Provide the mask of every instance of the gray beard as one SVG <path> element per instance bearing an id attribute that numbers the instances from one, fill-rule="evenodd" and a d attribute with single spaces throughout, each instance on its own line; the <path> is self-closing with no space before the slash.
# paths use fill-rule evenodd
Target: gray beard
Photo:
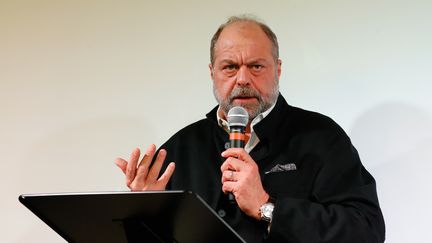
<path id="1" fill-rule="evenodd" d="M 219 104 L 220 108 L 227 114 L 230 109 L 237 105 L 233 104 L 233 100 L 238 97 L 252 97 L 258 99 L 258 104 L 251 104 L 241 105 L 248 111 L 249 117 L 249 123 L 256 117 L 260 114 L 269 109 L 276 101 L 279 94 L 279 88 L 278 83 L 276 80 L 274 87 L 268 98 L 268 99 L 263 98 L 257 91 L 253 89 L 248 86 L 242 87 L 235 87 L 232 91 L 230 95 L 227 99 L 222 99 L 218 93 L 218 92 L 213 84 L 213 92 L 216 99 Z"/>

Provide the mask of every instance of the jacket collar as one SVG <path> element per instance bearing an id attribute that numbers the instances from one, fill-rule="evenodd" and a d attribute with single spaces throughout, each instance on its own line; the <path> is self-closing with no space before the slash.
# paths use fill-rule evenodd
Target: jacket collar
<path id="1" fill-rule="evenodd" d="M 285 123 L 288 118 L 289 120 L 288 112 L 289 114 L 290 107 L 284 98 L 280 93 L 279 95 L 276 104 L 272 111 L 262 120 L 254 126 L 254 130 L 261 142 L 270 144 L 273 139 L 279 136 L 277 127 L 278 128 L 281 124 Z M 206 114 L 206 117 L 217 125 L 218 123 L 216 113 L 218 109 L 218 106 L 215 106 L 210 112 Z"/>
<path id="2" fill-rule="evenodd" d="M 281 124 L 285 123 L 287 119 L 289 119 L 288 113 L 290 107 L 284 98 L 280 93 L 275 106 L 273 109 L 262 121 L 255 125 L 254 129 L 260 141 L 264 141 L 270 143 L 274 138 L 278 137 L 280 132 L 278 128 L 280 128 Z"/>

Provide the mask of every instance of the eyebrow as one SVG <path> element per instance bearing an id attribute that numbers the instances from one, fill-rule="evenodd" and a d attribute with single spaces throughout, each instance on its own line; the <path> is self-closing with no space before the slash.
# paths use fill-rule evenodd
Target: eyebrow
<path id="1" fill-rule="evenodd" d="M 256 58 L 258 59 L 253 59 L 247 62 L 246 65 L 249 65 L 258 63 L 262 62 L 266 63 L 267 62 L 266 59 L 262 58 Z M 237 64 L 237 62 L 232 59 L 223 59 L 219 62 L 222 64 Z"/>
<path id="2" fill-rule="evenodd" d="M 234 60 L 230 59 L 224 59 L 219 62 L 222 64 L 226 64 L 224 63 L 231 64 L 236 64 L 236 62 Z"/>

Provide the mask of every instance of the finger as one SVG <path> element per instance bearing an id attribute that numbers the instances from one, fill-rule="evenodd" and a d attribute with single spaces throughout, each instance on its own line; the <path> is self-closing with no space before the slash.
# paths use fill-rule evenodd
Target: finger
<path id="1" fill-rule="evenodd" d="M 127 164 L 126 173 L 126 182 L 128 186 L 129 186 L 132 181 L 134 180 L 136 173 L 136 168 L 137 164 L 140 154 L 140 150 L 139 148 L 135 148 L 132 152 L 131 154 L 129 163 Z"/>
<path id="2" fill-rule="evenodd" d="M 227 171 L 223 171 L 222 176 L 222 183 L 224 183 L 228 181 L 235 181 L 233 182 L 237 181 L 237 177 L 236 173 L 238 173 L 231 170 L 225 170 Z"/>
<path id="3" fill-rule="evenodd" d="M 175 169 L 175 163 L 173 162 L 171 162 L 167 167 L 165 171 L 158 180 L 158 184 L 159 182 L 162 188 L 165 189 L 171 177 L 172 176 Z"/>
<path id="4" fill-rule="evenodd" d="M 245 150 L 242 148 L 229 148 L 227 149 L 221 153 L 222 157 L 233 157 L 239 153 L 242 153 L 240 152 Z"/>
<path id="5" fill-rule="evenodd" d="M 153 144 L 151 144 L 146 150 L 146 151 L 143 157 L 138 165 L 138 167 L 142 166 L 146 166 L 148 167 L 150 165 L 154 155 L 156 151 L 156 146 Z"/>
<path id="6" fill-rule="evenodd" d="M 127 163 L 128 165 L 127 161 L 121 158 L 116 158 L 115 161 L 114 161 L 117 166 L 121 169 L 124 174 L 126 174 Z"/>
<path id="7" fill-rule="evenodd" d="M 230 161 L 229 163 L 228 159 L 224 161 L 220 168 L 220 169 L 222 173 L 227 170 L 234 170 L 230 164 Z"/>
<path id="8" fill-rule="evenodd" d="M 166 157 L 166 150 L 162 149 L 161 149 L 158 154 L 148 174 L 147 179 L 148 183 L 154 183 L 156 182 L 160 172 L 161 168 Z"/>
<path id="9" fill-rule="evenodd" d="M 236 158 L 230 157 L 225 160 L 225 161 L 221 166 L 220 168 L 222 172 L 226 170 L 229 170 L 240 171 L 242 167 L 244 162 Z"/>
<path id="10" fill-rule="evenodd" d="M 254 161 L 253 160 L 247 152 L 242 148 L 230 148 L 222 152 L 221 156 L 225 158 L 233 157 L 246 162 L 250 161 Z"/>
<path id="11" fill-rule="evenodd" d="M 140 180 L 144 181 L 147 176 L 149 168 L 150 165 L 152 160 L 155 153 L 156 148 L 154 144 L 151 144 L 147 149 L 144 155 L 137 168 L 137 170 L 135 180 Z"/>
<path id="12" fill-rule="evenodd" d="M 222 191 L 225 193 L 230 193 L 230 192 L 234 194 L 235 190 L 235 188 L 236 182 L 231 181 L 227 181 L 222 184 Z"/>

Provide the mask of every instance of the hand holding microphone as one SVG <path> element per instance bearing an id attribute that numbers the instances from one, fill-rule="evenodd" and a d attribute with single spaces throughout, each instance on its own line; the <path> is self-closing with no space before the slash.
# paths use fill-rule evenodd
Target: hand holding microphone
<path id="1" fill-rule="evenodd" d="M 249 121 L 249 117 L 247 112 L 243 107 L 232 107 L 228 113 L 227 118 L 230 129 L 230 148 L 223 152 L 222 155 L 226 159 L 221 166 L 222 176 L 222 191 L 228 194 L 229 203 L 235 204 L 236 203 L 240 209 L 248 215 L 260 221 L 260 207 L 268 200 L 269 196 L 263 187 L 260 176 L 258 166 L 251 156 L 243 149 L 246 142 L 246 137 L 245 133 L 246 127 Z"/>
<path id="2" fill-rule="evenodd" d="M 239 106 L 235 106 L 228 111 L 227 118 L 228 122 L 230 131 L 229 135 L 230 143 L 230 148 L 244 148 L 246 141 L 246 137 L 245 133 L 246 127 L 249 121 L 249 115 L 243 107 Z M 232 167 L 227 173 L 230 180 L 234 179 L 233 175 L 235 170 Z M 228 197 L 230 202 L 235 204 L 235 198 L 233 194 L 229 192 Z"/>

